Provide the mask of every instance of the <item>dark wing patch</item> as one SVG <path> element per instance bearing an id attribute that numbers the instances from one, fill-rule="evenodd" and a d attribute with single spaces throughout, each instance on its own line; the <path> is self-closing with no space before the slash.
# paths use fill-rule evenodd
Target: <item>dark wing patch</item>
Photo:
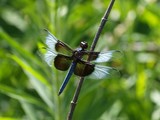
<path id="1" fill-rule="evenodd" d="M 73 50 L 66 44 L 63 42 L 59 40 L 52 34 L 47 30 L 45 30 L 48 34 L 46 38 L 46 43 L 47 47 L 51 50 L 49 51 L 55 52 L 62 53 L 60 54 L 65 54 L 69 56 L 71 56 L 73 54 Z"/>
<path id="2" fill-rule="evenodd" d="M 90 54 L 90 61 L 96 60 L 98 57 L 100 52 L 95 52 L 87 51 L 83 51 L 81 52 L 83 60 L 87 60 Z"/>
<path id="3" fill-rule="evenodd" d="M 94 66 L 96 65 L 89 63 L 88 63 L 84 61 L 80 61 L 79 63 L 78 61 L 75 69 L 74 72 L 75 75 L 83 77 L 86 76 L 90 75 L 94 70 Z"/>
<path id="4" fill-rule="evenodd" d="M 73 50 L 66 44 L 59 40 L 58 41 L 55 45 L 55 50 L 60 53 L 63 54 L 71 56 L 73 54 Z"/>
<path id="5" fill-rule="evenodd" d="M 104 62 L 108 62 L 109 61 L 117 58 L 117 59 L 121 57 L 122 54 L 121 51 L 115 50 L 111 50 L 113 51 L 101 52 L 94 52 L 86 51 L 82 51 L 83 59 L 86 59 L 90 54 L 91 58 L 90 56 L 90 61 L 96 62 L 97 63 Z"/>
<path id="6" fill-rule="evenodd" d="M 71 57 L 59 54 L 55 57 L 54 64 L 55 68 L 57 68 L 59 70 L 64 71 L 68 70 L 69 66 L 70 67 L 72 60 L 72 58 Z"/>

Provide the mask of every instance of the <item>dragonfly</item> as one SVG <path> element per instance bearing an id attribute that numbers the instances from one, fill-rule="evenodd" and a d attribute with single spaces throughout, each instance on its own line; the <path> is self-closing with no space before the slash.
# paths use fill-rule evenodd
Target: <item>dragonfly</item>
<path id="1" fill-rule="evenodd" d="M 117 50 L 113 50 L 105 52 L 97 52 L 89 51 L 87 50 L 88 46 L 88 43 L 84 41 L 81 42 L 79 47 L 77 49 L 73 49 L 65 43 L 59 40 L 52 34 L 47 30 L 45 29 L 46 33 L 47 31 L 46 42 L 46 52 L 44 55 L 44 59 L 49 66 L 53 66 L 53 64 L 55 68 L 61 71 L 67 71 L 68 69 L 68 72 L 60 88 L 58 95 L 59 95 L 62 93 L 70 79 L 73 73 L 77 76 L 81 77 L 85 77 L 87 76 L 93 79 L 102 79 L 109 76 L 109 74 L 113 71 L 117 71 L 115 68 L 96 64 L 97 63 L 101 63 L 110 61 L 110 60 L 113 56 L 114 53 L 121 52 Z M 87 59 L 90 55 L 90 61 L 87 61 Z"/>

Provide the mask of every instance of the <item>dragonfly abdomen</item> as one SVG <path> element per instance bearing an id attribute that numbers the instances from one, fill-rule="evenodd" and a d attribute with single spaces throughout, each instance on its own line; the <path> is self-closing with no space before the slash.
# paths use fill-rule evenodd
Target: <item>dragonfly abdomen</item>
<path id="1" fill-rule="evenodd" d="M 60 95 L 63 91 L 71 77 L 74 72 L 74 70 L 76 66 L 76 62 L 72 62 L 67 74 L 60 88 L 58 95 Z"/>

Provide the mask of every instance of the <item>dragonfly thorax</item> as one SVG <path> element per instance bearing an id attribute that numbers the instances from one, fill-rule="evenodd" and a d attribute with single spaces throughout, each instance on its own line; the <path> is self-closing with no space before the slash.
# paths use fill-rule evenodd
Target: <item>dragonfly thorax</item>
<path id="1" fill-rule="evenodd" d="M 82 53 L 81 52 L 82 48 L 81 50 L 75 50 L 73 56 L 74 60 L 77 60 L 82 58 Z"/>
<path id="2" fill-rule="evenodd" d="M 80 43 L 80 47 L 75 50 L 73 54 L 73 57 L 75 61 L 80 60 L 81 60 L 83 55 L 82 51 L 85 51 L 88 47 L 88 43 L 84 41 Z"/>

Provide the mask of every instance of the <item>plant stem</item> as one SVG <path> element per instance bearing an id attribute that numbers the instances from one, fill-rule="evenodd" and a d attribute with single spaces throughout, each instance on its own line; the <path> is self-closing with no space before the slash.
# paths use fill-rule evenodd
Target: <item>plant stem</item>
<path id="1" fill-rule="evenodd" d="M 111 0 L 111 1 L 108 8 L 105 13 L 103 17 L 102 18 L 99 28 L 94 38 L 93 42 L 91 46 L 90 51 L 94 51 L 95 47 L 97 43 L 101 33 L 104 27 L 109 15 L 115 1 L 116 0 Z M 81 77 L 79 81 L 79 83 L 76 90 L 72 100 L 71 102 L 71 106 L 70 111 L 69 111 L 67 120 L 72 120 L 73 113 L 75 109 L 79 95 L 80 91 L 82 87 L 82 85 L 84 81 L 84 77 Z M 91 57 L 89 54 L 88 62 L 90 61 L 90 57 Z"/>

